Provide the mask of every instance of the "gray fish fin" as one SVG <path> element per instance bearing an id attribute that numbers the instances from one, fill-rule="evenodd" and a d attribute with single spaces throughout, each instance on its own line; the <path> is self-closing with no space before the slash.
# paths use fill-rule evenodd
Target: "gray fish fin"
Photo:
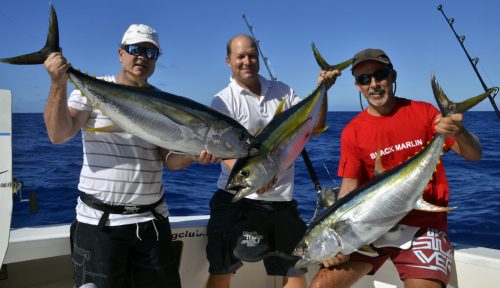
<path id="1" fill-rule="evenodd" d="M 348 67 L 352 64 L 352 58 L 338 64 L 334 65 L 332 65 L 328 64 L 319 52 L 316 46 L 313 41 L 312 46 L 312 48 L 315 59 L 317 63 L 323 71 L 324 70 L 339 70 L 341 71 Z"/>
<path id="2" fill-rule="evenodd" d="M 445 116 L 454 113 L 462 113 L 470 109 L 492 94 L 496 94 L 500 88 L 494 87 L 489 89 L 485 92 L 477 96 L 468 99 L 464 101 L 459 103 L 455 103 L 449 100 L 449 99 L 439 85 L 434 74 L 431 78 L 431 84 L 434 96 L 437 103 L 441 112 Z"/>
<path id="3" fill-rule="evenodd" d="M 56 52 L 60 51 L 59 44 L 59 34 L 57 16 L 54 8 L 52 4 L 50 4 L 50 13 L 49 28 L 46 43 L 44 47 L 40 51 L 22 55 L 8 58 L 4 58 L 0 59 L 0 62 L 19 65 L 24 65 L 43 64 L 48 57 L 50 53 Z"/>
<path id="4" fill-rule="evenodd" d="M 456 207 L 443 207 L 432 204 L 426 201 L 421 197 L 420 197 L 416 203 L 414 210 L 415 209 L 416 210 L 430 212 L 447 212 L 456 209 Z"/>

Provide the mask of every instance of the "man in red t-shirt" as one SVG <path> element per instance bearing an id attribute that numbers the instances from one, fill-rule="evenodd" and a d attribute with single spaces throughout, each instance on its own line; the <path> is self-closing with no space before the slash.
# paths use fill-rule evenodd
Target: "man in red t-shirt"
<path id="1" fill-rule="evenodd" d="M 463 114 L 454 114 L 444 118 L 437 109 L 430 104 L 396 97 L 395 92 L 397 73 L 385 52 L 379 49 L 366 49 L 356 54 L 353 59 L 352 68 L 356 87 L 368 102 L 368 108 L 357 115 L 343 130 L 341 137 L 341 155 L 337 174 L 343 178 L 340 190 L 340 198 L 373 178 L 375 169 L 375 160 L 379 154 L 384 169 L 390 169 L 397 166 L 416 154 L 431 141 L 435 132 L 447 135 L 444 151 L 453 150 L 465 159 L 477 161 L 482 157 L 482 150 L 478 138 L 462 126 Z M 402 219 L 399 224 L 373 244 L 374 252 L 369 255 L 361 252 L 356 252 L 349 255 L 340 254 L 326 262 L 315 277 L 311 286 L 315 288 L 332 287 L 349 287 L 366 274 L 374 274 L 387 259 L 391 259 L 406 287 L 445 287 L 448 281 L 453 260 L 453 249 L 447 235 L 447 216 L 445 212 L 433 213 L 414 210 Z M 448 206 L 449 189 L 443 165 L 440 161 L 423 195 L 424 200 L 438 206 Z"/>

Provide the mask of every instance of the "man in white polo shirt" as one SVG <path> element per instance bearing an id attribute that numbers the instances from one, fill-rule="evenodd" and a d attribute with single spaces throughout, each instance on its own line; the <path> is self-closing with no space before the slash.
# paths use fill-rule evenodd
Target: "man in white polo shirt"
<path id="1" fill-rule="evenodd" d="M 218 189 L 210 201 L 211 216 L 207 227 L 208 231 L 207 257 L 210 264 L 207 288 L 228 288 L 233 274 L 243 265 L 241 261 L 256 261 L 263 259 L 267 274 L 283 276 L 283 286 L 289 288 L 306 288 L 305 276 L 306 270 L 298 270 L 293 267 L 297 259 L 288 256 L 305 232 L 306 226 L 297 207 L 297 202 L 293 199 L 294 179 L 294 170 L 293 166 L 260 191 L 249 195 L 235 203 L 230 202 L 236 191 L 224 190 L 231 170 L 237 159 L 228 159 L 221 163 L 221 173 L 217 182 Z M 291 88 L 280 81 L 270 81 L 259 75 L 259 55 L 255 41 L 248 35 L 240 34 L 230 39 L 227 44 L 226 62 L 232 73 L 229 85 L 214 96 L 211 107 L 235 119 L 255 135 L 272 120 L 279 104 L 284 99 L 284 111 L 300 101 Z M 322 71 L 319 77 L 326 77 L 330 87 L 340 72 Z"/>

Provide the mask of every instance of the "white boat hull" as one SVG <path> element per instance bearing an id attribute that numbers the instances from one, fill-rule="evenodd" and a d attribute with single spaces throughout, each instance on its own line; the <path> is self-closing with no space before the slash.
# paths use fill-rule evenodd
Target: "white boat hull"
<path id="1" fill-rule="evenodd" d="M 4 262 L 7 268 L 3 275 L 8 279 L 0 280 L 0 287 L 72 287 L 73 283 L 69 239 L 69 224 L 48 227 L 13 229 L 10 235 L 10 242 Z M 176 240 L 182 241 L 182 248 L 181 259 L 179 268 L 184 288 L 198 288 L 205 287 L 208 276 L 208 263 L 205 256 L 207 216 L 189 216 L 187 217 L 171 217 L 172 233 Z M 500 278 L 500 250 L 477 247 L 457 250 L 455 256 L 456 266 L 449 287 L 474 287 L 489 288 L 498 287 Z M 262 263 L 246 263 L 236 274 L 232 282 L 232 287 L 244 288 L 251 287 L 266 287 L 270 288 L 281 287 L 281 277 L 267 277 Z M 366 276 L 355 287 L 362 288 L 371 287 L 381 288 L 398 287 L 404 287 L 397 274 L 393 265 L 388 262 L 373 276 Z M 317 266 L 310 266 L 307 276 L 309 284 L 317 270 Z"/>
<path id="2" fill-rule="evenodd" d="M 0 263 L 2 263 L 9 241 L 9 231 L 11 224 L 11 216 L 13 203 L 12 198 L 12 134 L 11 103 L 11 94 L 9 90 L 0 90 Z"/>

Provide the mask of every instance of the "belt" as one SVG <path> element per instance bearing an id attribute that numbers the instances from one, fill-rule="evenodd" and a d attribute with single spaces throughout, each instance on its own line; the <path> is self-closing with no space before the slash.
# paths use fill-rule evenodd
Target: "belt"
<path id="1" fill-rule="evenodd" d="M 297 205 L 295 200 L 289 201 L 268 201 L 264 200 L 244 199 L 240 200 L 240 201 L 244 200 L 245 201 L 251 206 L 255 207 L 259 207 L 265 210 L 272 210 L 285 208 L 292 207 L 296 207 Z"/>
<path id="2" fill-rule="evenodd" d="M 80 191 L 80 200 L 88 206 L 95 209 L 103 212 L 98 224 L 98 227 L 101 231 L 109 217 L 109 214 L 119 214 L 123 215 L 144 213 L 149 211 L 160 221 L 166 219 L 163 216 L 155 211 L 155 208 L 163 202 L 163 197 L 156 202 L 151 204 L 143 205 L 128 204 L 124 205 L 113 205 L 107 204 L 91 195 Z"/>

